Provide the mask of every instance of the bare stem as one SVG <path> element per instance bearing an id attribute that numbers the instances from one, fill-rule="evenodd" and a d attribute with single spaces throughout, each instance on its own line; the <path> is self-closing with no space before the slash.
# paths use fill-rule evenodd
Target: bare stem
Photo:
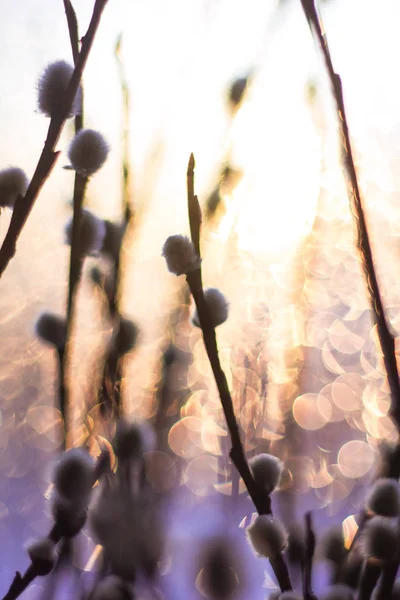
<path id="1" fill-rule="evenodd" d="M 96 0 L 88 30 L 82 41 L 82 47 L 76 65 L 59 111 L 51 119 L 45 143 L 34 174 L 24 197 L 19 197 L 16 202 L 8 230 L 0 250 L 0 277 L 4 272 L 15 253 L 18 239 L 29 216 L 41 189 L 51 172 L 59 153 L 55 152 L 55 148 L 77 92 L 81 79 L 100 21 L 102 14 L 108 0 Z"/>
<path id="2" fill-rule="evenodd" d="M 68 293 L 67 304 L 66 333 L 66 342 L 63 360 L 64 394 L 64 423 L 66 438 L 66 442 L 69 431 L 69 421 L 71 416 L 69 412 L 70 407 L 69 388 L 67 381 L 68 368 L 70 364 L 71 348 L 71 338 L 74 320 L 74 310 L 76 293 L 82 272 L 84 257 L 81 252 L 81 243 L 80 245 L 82 206 L 85 192 L 88 181 L 87 177 L 82 176 L 76 173 L 75 177 L 73 203 L 74 205 L 71 240 Z"/>
<path id="3" fill-rule="evenodd" d="M 78 23 L 75 11 L 70 1 L 71 0 L 63 0 L 67 21 L 74 64 L 76 66 L 79 56 L 80 52 L 80 48 L 79 33 Z M 83 128 L 84 113 L 83 112 L 83 87 L 81 84 L 82 96 L 82 109 L 81 113 L 75 116 L 75 133 L 76 133 Z"/>
<path id="4" fill-rule="evenodd" d="M 304 600 L 316 600 L 316 597 L 312 589 L 312 567 L 315 548 L 315 535 L 312 526 L 312 517 L 310 512 L 307 512 L 305 516 L 306 534 L 306 544 L 303 571 L 303 592 Z"/>
<path id="5" fill-rule="evenodd" d="M 341 78 L 334 70 L 324 30 L 314 0 L 301 0 L 302 5 L 312 33 L 322 53 L 325 65 L 331 84 L 333 96 L 336 104 L 339 125 L 341 131 L 343 160 L 347 178 L 349 200 L 356 221 L 357 233 L 357 244 L 362 260 L 374 322 L 377 326 L 378 335 L 391 394 L 391 401 L 390 414 L 399 432 L 400 432 L 400 385 L 395 352 L 395 338 L 386 319 L 374 264 L 370 242 L 352 151 L 348 126 L 345 109 Z"/>
<path id="6" fill-rule="evenodd" d="M 372 564 L 366 559 L 363 569 L 358 589 L 357 600 L 370 600 L 381 573 L 381 570 L 379 566 Z"/>
<path id="7" fill-rule="evenodd" d="M 13 600 L 17 598 L 22 594 L 32 581 L 36 578 L 37 574 L 32 564 L 31 564 L 26 571 L 24 575 L 17 571 L 8 591 L 2 600 Z"/>
<path id="8" fill-rule="evenodd" d="M 76 290 L 81 275 L 83 260 L 79 252 L 79 243 L 82 209 L 86 187 L 88 182 L 87 178 L 75 173 L 73 199 L 73 222 L 72 226 L 68 292 L 67 303 L 66 336 L 66 344 L 63 359 L 61 364 L 62 390 L 60 390 L 62 398 L 61 406 L 64 423 L 65 436 L 64 447 L 66 446 L 68 436 L 69 424 L 69 390 L 67 380 L 67 362 L 70 356 L 70 349 L 69 344 L 73 327 L 73 313 Z M 79 33 L 77 17 L 70 0 L 63 0 L 67 21 L 74 63 L 76 67 L 78 62 L 80 53 Z M 75 135 L 83 126 L 84 104 L 82 99 L 81 113 L 75 116 Z"/>
<path id="9" fill-rule="evenodd" d="M 397 560 L 392 563 L 384 567 L 382 573 L 375 596 L 375 600 L 386 600 L 392 597 L 392 593 L 397 574 L 399 568 L 399 564 Z"/>
<path id="10" fill-rule="evenodd" d="M 221 367 L 216 339 L 215 330 L 211 323 L 202 285 L 201 267 L 187 275 L 187 281 L 196 305 L 199 320 L 203 335 L 204 344 L 218 390 L 232 445 L 230 453 L 230 458 L 237 469 L 259 514 L 271 514 L 271 505 L 269 496 L 263 492 L 255 482 L 246 458 L 241 441 L 238 424 L 235 417 L 232 399 L 224 371 Z M 191 238 L 195 248 L 200 258 L 200 245 L 201 211 L 197 197 L 194 193 L 194 171 L 195 161 L 192 153 L 188 162 L 187 178 L 188 208 Z M 282 591 L 292 589 L 287 566 L 281 554 L 270 560 L 270 562 Z"/>
<path id="11" fill-rule="evenodd" d="M 2 600 L 16 600 L 25 590 L 29 585 L 39 574 L 33 564 L 31 563 L 23 576 L 18 570 L 8 590 L 8 591 Z M 93 478 L 93 486 L 100 477 L 110 471 L 110 456 L 108 450 L 104 449 L 101 453 L 97 460 L 94 471 Z M 62 539 L 67 539 L 60 536 L 57 523 L 55 523 L 47 536 L 55 545 Z"/>
<path id="12" fill-rule="evenodd" d="M 130 152 L 130 95 L 124 67 L 121 56 L 122 34 L 118 38 L 115 48 L 115 56 L 117 63 L 122 93 L 123 107 L 122 117 L 123 121 L 123 132 L 122 136 L 123 148 L 123 178 L 122 201 L 122 205 L 125 222 L 127 224 L 131 221 L 134 216 L 134 210 L 131 190 L 132 188 L 132 179 L 129 156 Z"/>

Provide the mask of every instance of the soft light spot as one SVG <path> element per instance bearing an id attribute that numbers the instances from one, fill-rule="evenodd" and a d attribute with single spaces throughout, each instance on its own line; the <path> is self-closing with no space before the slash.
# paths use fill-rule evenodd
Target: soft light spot
<path id="1" fill-rule="evenodd" d="M 293 406 L 293 416 L 300 427 L 307 430 L 317 430 L 323 427 L 329 421 L 329 408 L 327 403 L 323 401 L 324 407 L 324 414 L 319 410 L 318 403 L 318 394 L 312 393 L 306 393 L 296 399 Z"/>
<path id="2" fill-rule="evenodd" d="M 352 440 L 343 445 L 338 454 L 338 466 L 343 475 L 349 478 L 357 478 L 366 475 L 373 465 L 375 461 L 375 454 L 373 450 L 366 442 L 357 440 Z"/>

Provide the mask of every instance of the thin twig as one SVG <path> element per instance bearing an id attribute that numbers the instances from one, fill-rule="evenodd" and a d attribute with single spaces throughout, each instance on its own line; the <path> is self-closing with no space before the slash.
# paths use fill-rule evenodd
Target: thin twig
<path id="1" fill-rule="evenodd" d="M 63 0 L 67 21 L 74 64 L 76 67 L 80 52 L 79 32 L 78 23 L 75 11 L 70 1 L 71 0 Z M 83 112 L 84 101 L 83 96 L 83 87 L 81 84 L 82 102 L 82 109 L 81 113 L 75 116 L 75 133 L 76 133 L 83 128 L 84 113 Z"/>
<path id="2" fill-rule="evenodd" d="M 382 575 L 379 582 L 375 596 L 374 595 L 375 600 L 386 600 L 391 598 L 394 585 L 399 567 L 399 563 L 396 559 L 394 562 L 387 565 L 383 568 Z"/>
<path id="3" fill-rule="evenodd" d="M 20 197 L 16 201 L 8 230 L 0 250 L 0 276 L 3 274 L 16 251 L 17 242 L 42 187 L 49 176 L 58 156 L 59 152 L 55 152 L 55 148 L 77 92 L 80 82 L 100 21 L 102 14 L 108 0 L 96 0 L 88 30 L 83 39 L 81 51 L 60 109 L 51 119 L 45 143 L 34 174 L 24 198 Z"/>
<path id="4" fill-rule="evenodd" d="M 254 480 L 245 455 L 241 441 L 238 424 L 234 412 L 233 403 L 224 371 L 221 367 L 216 339 L 215 330 L 211 323 L 203 291 L 201 266 L 194 271 L 187 274 L 187 281 L 195 302 L 203 335 L 204 344 L 217 386 L 231 441 L 232 447 L 230 453 L 230 458 L 237 469 L 259 514 L 271 514 L 271 506 L 270 497 L 261 490 Z M 201 211 L 197 197 L 194 193 L 194 171 L 195 161 L 192 153 L 188 162 L 187 178 L 188 208 L 191 238 L 199 257 L 201 257 L 200 247 Z M 269 560 L 282 591 L 292 589 L 287 566 L 281 554 Z"/>
<path id="5" fill-rule="evenodd" d="M 18 570 L 8 590 L 8 591 L 2 600 L 16 600 L 36 577 L 40 576 L 32 562 L 22 576 Z M 103 449 L 96 462 L 93 475 L 93 486 L 103 474 L 107 474 L 110 470 L 110 455 L 107 449 Z M 55 522 L 47 536 L 55 545 L 61 540 L 66 538 L 59 535 L 59 528 Z"/>
<path id="6" fill-rule="evenodd" d="M 79 45 L 79 35 L 78 24 L 76 14 L 70 0 L 63 0 L 67 21 L 70 38 L 71 47 L 73 55 L 73 60 L 75 65 L 76 65 L 79 55 L 80 50 Z"/>
<path id="7" fill-rule="evenodd" d="M 83 260 L 79 253 L 79 243 L 81 219 L 84 196 L 88 180 L 75 172 L 73 199 L 73 221 L 72 226 L 68 292 L 67 303 L 66 334 L 66 341 L 60 368 L 62 369 L 60 375 L 62 382 L 60 392 L 60 404 L 64 425 L 64 450 L 67 444 L 69 429 L 69 390 L 67 380 L 67 365 L 70 355 L 70 351 L 69 342 L 71 337 L 73 326 L 73 316 L 74 300 L 78 283 L 81 275 Z M 70 0 L 63 0 L 67 21 L 74 63 L 76 67 L 79 58 L 80 50 L 78 23 L 75 12 Z M 83 126 L 83 122 L 84 106 L 82 97 L 81 113 L 75 116 L 75 135 Z"/>
<path id="8" fill-rule="evenodd" d="M 305 516 L 306 542 L 303 570 L 303 592 L 304 600 L 316 600 L 316 597 L 312 589 L 312 570 L 313 558 L 315 550 L 315 535 L 312 526 L 312 519 L 311 512 L 307 512 Z"/>
<path id="9" fill-rule="evenodd" d="M 347 177 L 349 199 L 356 220 L 357 234 L 357 244 L 362 260 L 374 322 L 377 326 L 378 335 L 391 394 L 390 414 L 399 432 L 400 432 L 400 384 L 395 352 L 395 339 L 385 315 L 377 278 L 364 212 L 352 151 L 348 126 L 345 109 L 341 78 L 334 70 L 324 30 L 315 5 L 315 0 L 301 0 L 302 5 L 312 33 L 316 39 L 322 53 L 325 65 L 331 84 L 337 111 L 339 124 L 342 136 L 342 144 L 343 160 Z"/>
<path id="10" fill-rule="evenodd" d="M 122 34 L 119 35 L 115 48 L 115 56 L 117 63 L 122 94 L 123 106 L 122 116 L 123 128 L 122 140 L 123 146 L 123 165 L 122 163 L 123 173 L 122 202 L 123 213 L 126 224 L 130 223 L 134 216 L 134 212 L 132 194 L 132 178 L 130 164 L 130 94 L 124 67 L 121 56 Z"/>
<path id="11" fill-rule="evenodd" d="M 364 566 L 358 588 L 357 596 L 357 600 L 370 600 L 381 573 L 381 568 L 367 560 L 365 560 Z"/>

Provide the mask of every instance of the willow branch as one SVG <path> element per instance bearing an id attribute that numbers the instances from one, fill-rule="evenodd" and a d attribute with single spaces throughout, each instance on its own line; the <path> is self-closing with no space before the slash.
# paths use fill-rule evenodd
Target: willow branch
<path id="1" fill-rule="evenodd" d="M 14 255 L 19 237 L 30 214 L 41 189 L 51 172 L 59 153 L 55 152 L 55 148 L 77 92 L 88 57 L 100 22 L 102 14 L 108 0 L 96 0 L 91 20 L 87 32 L 82 41 L 82 47 L 63 101 L 58 112 L 51 119 L 45 143 L 35 171 L 25 196 L 17 199 L 8 230 L 0 250 L 0 276 L 3 274 Z"/>
<path id="2" fill-rule="evenodd" d="M 312 517 L 310 512 L 307 512 L 305 516 L 306 540 L 306 544 L 303 571 L 303 592 L 304 600 L 316 600 L 316 597 L 312 589 L 312 568 L 315 549 L 315 535 L 312 526 Z"/>
<path id="3" fill-rule="evenodd" d="M 63 0 L 67 21 L 73 58 L 74 64 L 76 65 L 79 55 L 79 39 L 78 24 L 76 14 L 70 0 Z"/>
<path id="4" fill-rule="evenodd" d="M 357 600 L 370 600 L 376 585 L 378 581 L 381 574 L 381 569 L 378 565 L 373 564 L 366 559 L 364 565 L 358 588 L 357 597 L 356 595 Z"/>
<path id="5" fill-rule="evenodd" d="M 257 511 L 260 515 L 272 513 L 271 508 L 270 497 L 256 484 L 248 464 L 241 441 L 238 424 L 234 412 L 233 403 L 224 371 L 221 367 L 215 331 L 210 319 L 203 288 L 201 266 L 194 271 L 187 274 L 187 280 L 196 306 L 206 351 L 218 390 L 231 441 L 230 457 L 242 478 Z M 191 238 L 199 257 L 201 257 L 200 247 L 201 211 L 197 197 L 194 193 L 194 169 L 195 163 L 193 153 L 189 160 L 187 176 L 188 208 Z M 281 554 L 270 560 L 270 562 L 282 591 L 292 589 L 287 566 Z"/>
<path id="6" fill-rule="evenodd" d="M 117 63 L 118 70 L 122 94 L 122 99 L 123 103 L 122 110 L 123 132 L 122 131 L 123 162 L 122 166 L 123 172 L 122 205 L 125 222 L 128 224 L 134 216 L 134 211 L 131 191 L 132 187 L 132 179 L 129 156 L 130 142 L 130 95 L 128 83 L 126 77 L 125 71 L 121 56 L 122 34 L 118 37 L 115 49 L 115 56 Z"/>
<path id="7" fill-rule="evenodd" d="M 67 20 L 74 65 L 77 64 L 80 52 L 79 32 L 78 23 L 75 11 L 70 1 L 71 0 L 63 0 Z M 75 133 L 76 133 L 83 128 L 83 122 L 84 118 L 83 107 L 84 103 L 83 96 L 83 87 L 81 83 L 82 99 L 82 109 L 81 113 L 75 116 Z"/>
<path id="8" fill-rule="evenodd" d="M 22 576 L 18 570 L 8 590 L 8 591 L 2 600 L 16 600 L 25 590 L 34 579 L 40 575 L 32 562 Z M 107 449 L 103 449 L 96 462 L 93 475 L 93 486 L 103 474 L 107 474 L 110 470 L 110 455 Z M 46 537 L 55 544 L 66 538 L 60 536 L 59 529 L 56 522 Z"/>
<path id="9" fill-rule="evenodd" d="M 349 199 L 356 220 L 357 232 L 357 244 L 362 260 L 374 322 L 376 325 L 391 395 L 390 415 L 400 433 L 400 385 L 395 352 L 395 337 L 385 316 L 383 305 L 374 264 L 370 242 L 352 151 L 348 126 L 345 109 L 341 77 L 334 70 L 326 37 L 314 0 L 301 0 L 304 12 L 308 21 L 311 31 L 321 51 L 330 81 L 335 102 L 342 139 L 343 160 L 347 178 Z"/>

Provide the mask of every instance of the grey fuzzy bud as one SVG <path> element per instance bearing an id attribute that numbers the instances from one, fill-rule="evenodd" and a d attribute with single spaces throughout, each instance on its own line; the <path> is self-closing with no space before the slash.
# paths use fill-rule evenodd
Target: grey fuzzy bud
<path id="1" fill-rule="evenodd" d="M 87 516 L 87 498 L 82 498 L 82 503 L 74 500 L 72 501 L 67 500 L 62 496 L 56 492 L 52 496 L 52 512 L 56 527 L 58 537 L 73 538 L 81 531 L 86 522 Z"/>
<path id="2" fill-rule="evenodd" d="M 347 551 L 345 547 L 343 533 L 341 526 L 331 528 L 322 536 L 320 544 L 320 552 L 323 558 L 337 564 L 341 564 L 347 556 Z"/>
<path id="3" fill-rule="evenodd" d="M 400 485 L 396 480 L 386 479 L 378 479 L 373 485 L 366 499 L 366 508 L 377 515 L 389 517 L 395 517 L 400 515 Z"/>
<path id="4" fill-rule="evenodd" d="M 115 575 L 109 575 L 96 584 L 88 600 L 131 600 L 133 597 L 132 589 L 130 585 L 125 582 L 119 577 Z"/>
<path id="5" fill-rule="evenodd" d="M 254 478 L 257 484 L 264 489 L 269 494 L 276 488 L 279 483 L 283 467 L 282 461 L 276 457 L 267 453 L 263 453 L 253 457 L 249 462 L 250 467 Z"/>
<path id="6" fill-rule="evenodd" d="M 70 145 L 68 152 L 68 156 L 74 169 L 83 176 L 87 177 L 92 175 L 102 167 L 106 160 L 109 152 L 109 146 L 101 133 L 91 129 L 81 129 L 75 136 Z"/>
<path id="7" fill-rule="evenodd" d="M 350 587 L 341 584 L 337 584 L 332 586 L 322 594 L 321 600 L 354 600 L 354 595 L 353 591 Z"/>
<path id="8" fill-rule="evenodd" d="M 237 591 L 239 581 L 237 576 L 238 562 L 232 551 L 232 545 L 224 538 L 215 538 L 208 543 L 204 551 L 201 563 L 202 569 L 202 585 L 207 597 L 217 600 L 221 600 L 229 598 Z"/>
<path id="9" fill-rule="evenodd" d="M 114 341 L 114 345 L 117 352 L 120 356 L 128 353 L 135 347 L 139 333 L 139 330 L 135 323 L 127 319 L 121 318 L 120 321 L 118 331 Z"/>
<path id="10" fill-rule="evenodd" d="M 281 592 L 279 591 L 273 591 L 268 598 L 268 600 L 279 600 L 281 595 Z"/>
<path id="11" fill-rule="evenodd" d="M 178 276 L 183 274 L 187 274 L 199 268 L 200 266 L 200 261 L 193 244 L 188 237 L 181 235 L 174 235 L 169 237 L 168 237 L 163 247 L 162 254 L 166 259 L 168 270 Z"/>
<path id="12" fill-rule="evenodd" d="M 261 557 L 263 556 L 267 558 L 273 557 L 281 553 L 286 548 L 288 536 L 286 531 L 282 523 L 269 515 L 258 515 L 253 524 L 248 527 L 246 531 L 249 540 L 256 554 Z"/>
<path id="13" fill-rule="evenodd" d="M 111 567 L 112 573 L 134 582 L 138 568 L 144 571 L 148 577 L 154 575 L 157 564 L 161 559 L 163 548 L 163 532 L 161 519 L 146 495 L 133 496 L 125 485 L 121 485 L 114 479 L 99 487 L 89 511 L 89 525 L 94 537 L 104 548 L 105 555 Z"/>
<path id="14" fill-rule="evenodd" d="M 386 517 L 377 517 L 371 519 L 366 525 L 362 535 L 362 546 L 365 556 L 369 558 L 374 558 L 383 562 L 390 562 L 396 560 L 398 556 L 398 531 L 395 523 Z"/>
<path id="15" fill-rule="evenodd" d="M 41 112 L 49 117 L 53 117 L 59 112 L 65 97 L 66 92 L 72 76 L 74 69 L 71 65 L 61 59 L 60 61 L 49 64 L 44 71 L 41 76 L 38 83 L 38 107 Z M 79 87 L 67 117 L 70 117 L 80 114 L 82 110 L 82 89 Z"/>
<path id="16" fill-rule="evenodd" d="M 41 340 L 54 346 L 60 351 L 64 350 L 66 338 L 66 323 L 65 319 L 50 313 L 43 313 L 38 319 L 36 323 L 35 330 L 37 335 Z"/>
<path id="17" fill-rule="evenodd" d="M 233 108 L 237 108 L 241 104 L 246 92 L 252 76 L 252 71 L 250 73 L 244 76 L 236 78 L 231 84 L 230 86 L 228 95 L 230 103 L 232 104 Z"/>
<path id="18" fill-rule="evenodd" d="M 155 436 L 151 427 L 146 423 L 129 423 L 121 419 L 118 423 L 116 433 L 113 444 L 115 453 L 119 460 L 134 459 L 138 459 L 142 457 L 143 453 L 154 449 L 155 441 Z"/>
<path id="19" fill-rule="evenodd" d="M 109 256 L 114 262 L 118 261 L 123 238 L 126 230 L 125 224 L 114 223 L 113 221 L 105 220 L 106 233 L 105 236 L 102 251 L 103 254 Z"/>
<path id="20" fill-rule="evenodd" d="M 105 225 L 103 220 L 99 218 L 89 211 L 84 208 L 81 213 L 81 220 L 79 232 L 79 237 L 77 241 L 79 248 L 80 256 L 98 256 L 102 248 L 105 234 Z M 65 242 L 71 246 L 72 238 L 73 218 L 72 217 L 65 227 Z"/>
<path id="21" fill-rule="evenodd" d="M 24 171 L 17 167 L 11 167 L 0 171 L 0 207 L 6 207 L 13 208 L 18 196 L 24 196 L 28 187 L 28 179 Z"/>
<path id="22" fill-rule="evenodd" d="M 63 453 L 59 461 L 54 470 L 54 483 L 57 493 L 62 497 L 71 502 L 75 502 L 81 505 L 87 503 L 94 481 L 94 465 L 91 457 L 85 450 L 78 448 L 74 448 Z"/>
<path id="23" fill-rule="evenodd" d="M 305 533 L 304 526 L 299 524 L 292 524 L 288 529 L 288 540 L 287 557 L 289 562 L 294 565 L 299 564 L 301 565 L 304 560 L 306 548 Z"/>
<path id="24" fill-rule="evenodd" d="M 228 303 L 224 295 L 216 288 L 209 288 L 204 291 L 204 295 L 211 323 L 214 328 L 224 323 L 228 317 Z M 200 324 L 197 309 L 194 315 L 192 321 L 195 326 L 200 327 Z"/>
<path id="25" fill-rule="evenodd" d="M 26 550 L 35 569 L 38 575 L 43 576 L 51 572 L 54 566 L 56 559 L 56 555 L 54 543 L 48 538 L 41 538 L 28 543 L 26 546 Z"/>

